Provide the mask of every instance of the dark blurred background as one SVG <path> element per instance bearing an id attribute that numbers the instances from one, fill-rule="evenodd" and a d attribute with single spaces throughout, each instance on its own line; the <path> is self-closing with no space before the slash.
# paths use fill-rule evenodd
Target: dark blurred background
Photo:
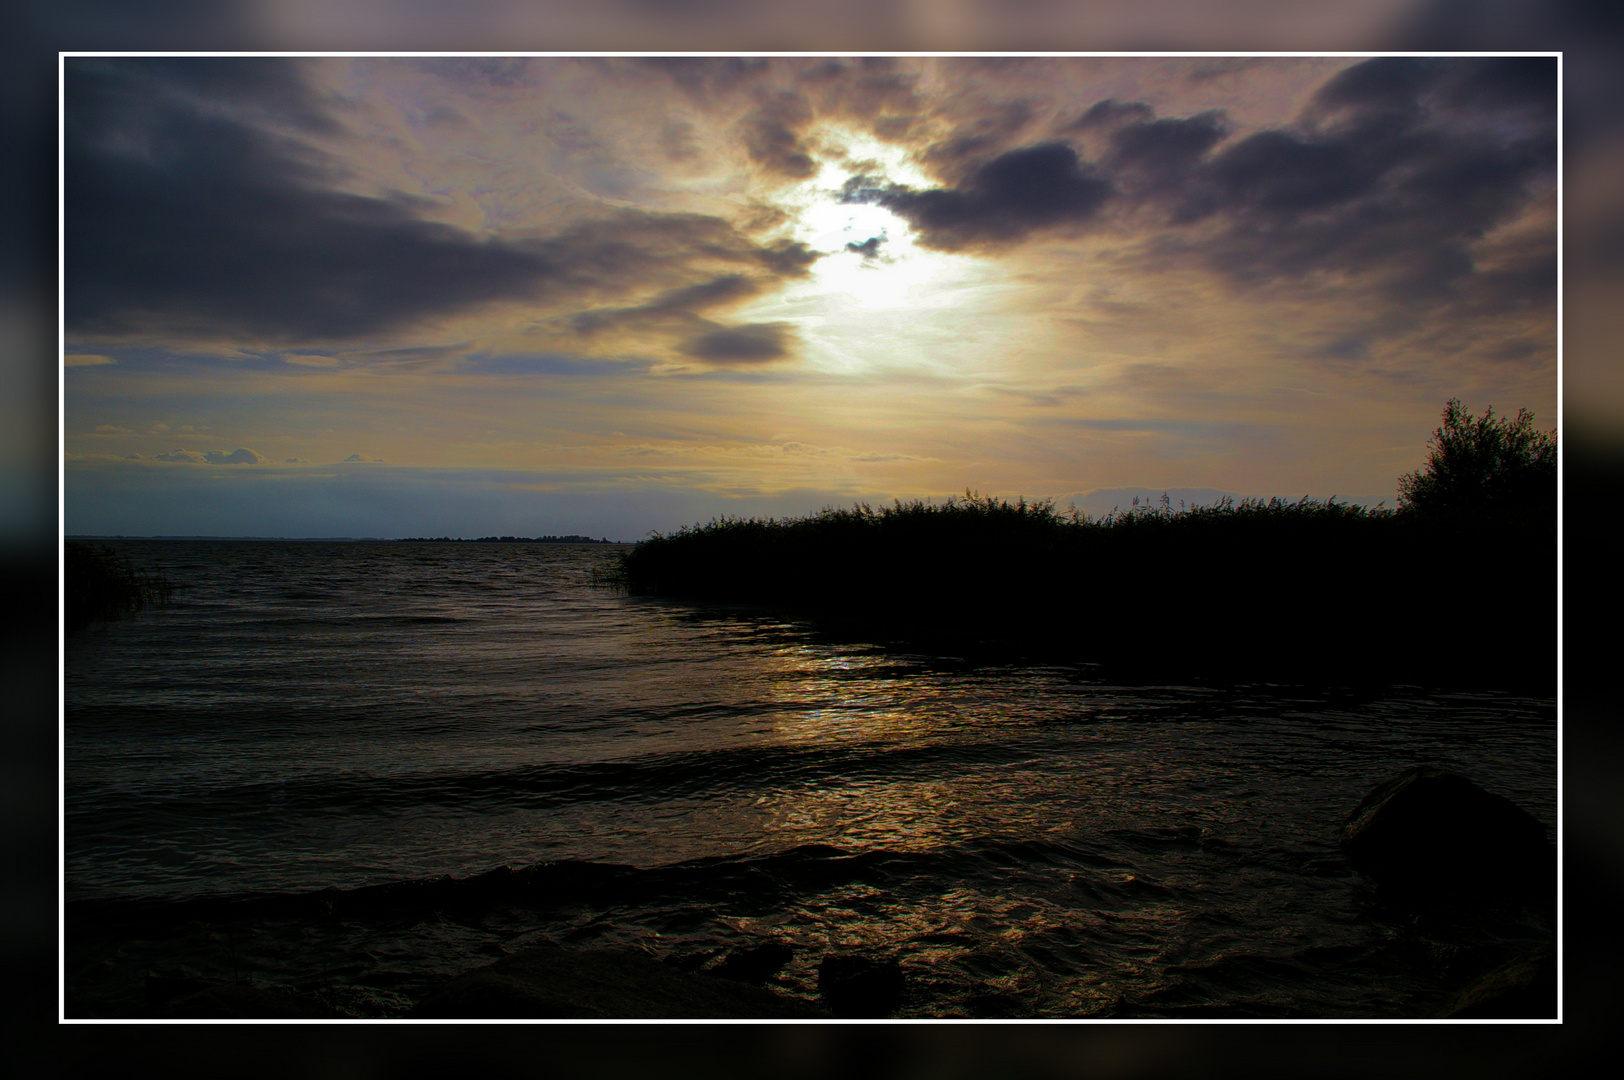
<path id="1" fill-rule="evenodd" d="M 668 0 L 18 0 L 1 14 L 0 123 L 7 152 L 0 159 L 0 575 L 10 616 L 4 658 L 6 701 L 0 759 L 7 855 L 0 933 L 14 990 L 1 1035 L 27 1075 L 116 1071 L 381 1076 L 461 1065 L 544 1068 L 559 1075 L 693 1074 L 731 1067 L 800 1075 L 972 1076 L 1327 1075 L 1544 1075 L 1601 1048 L 1604 1020 L 1619 1014 L 1618 943 L 1607 916 L 1624 877 L 1624 741 L 1601 659 L 1613 641 L 1618 581 L 1601 522 L 1624 479 L 1624 366 L 1616 362 L 1624 271 L 1624 6 L 1579 0 Z M 330 1028 L 308 1031 L 55 1026 L 57 994 L 59 363 L 57 336 L 57 51 L 1143 51 L 1560 51 L 1564 52 L 1564 415 L 1561 433 L 1565 502 L 1565 681 L 1566 1025 L 1557 1027 L 1015 1027 L 526 1029 L 517 1040 L 492 1039 L 496 1028 Z M 1461 597 L 1462 604 L 1494 608 L 1493 595 Z"/>

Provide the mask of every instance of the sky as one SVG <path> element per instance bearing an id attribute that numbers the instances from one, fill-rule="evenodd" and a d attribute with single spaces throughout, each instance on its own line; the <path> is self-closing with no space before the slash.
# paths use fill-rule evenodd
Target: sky
<path id="1" fill-rule="evenodd" d="M 68 534 L 326 536 L 590 534 L 628 541 L 720 515 L 798 515 L 829 505 L 980 493 L 1053 499 L 1098 515 L 1139 495 L 1328 497 L 1393 504 L 1397 477 L 1421 464 L 1446 398 L 1509 415 L 1526 406 L 1549 429 L 1557 419 L 1556 60 L 1544 58 L 76 58 L 66 60 L 64 87 L 64 518 Z"/>

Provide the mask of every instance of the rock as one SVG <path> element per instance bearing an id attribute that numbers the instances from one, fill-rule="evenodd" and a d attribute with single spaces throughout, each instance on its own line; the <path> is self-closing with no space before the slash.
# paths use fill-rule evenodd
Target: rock
<path id="1" fill-rule="evenodd" d="M 1463 776 L 1427 765 L 1407 769 L 1371 791 L 1345 821 L 1341 831 L 1341 849 L 1351 865 L 1389 891 L 1413 898 L 1481 899 L 1497 895 L 1547 899 L 1554 904 L 1555 880 L 1554 847 L 1546 841 L 1544 825 L 1507 799 L 1484 791 Z"/>
<path id="2" fill-rule="evenodd" d="M 859 954 L 831 954 L 822 959 L 818 969 L 819 994 L 838 1018 L 879 1018 L 888 1016 L 901 1006 L 904 988 L 904 978 L 898 961 L 894 958 L 879 959 Z"/>
<path id="3" fill-rule="evenodd" d="M 808 1004 L 767 990 L 704 975 L 686 974 L 631 950 L 571 950 L 552 945 L 541 945 L 446 981 L 420 1002 L 409 1014 L 415 1018 L 502 1019 L 559 1018 L 655 1019 L 810 1018 L 825 1015 Z"/>
<path id="4" fill-rule="evenodd" d="M 770 941 L 754 947 L 733 952 L 708 972 L 712 976 L 757 985 L 762 983 L 782 969 L 793 958 L 793 948 L 781 942 Z"/>
<path id="5" fill-rule="evenodd" d="M 1478 977 L 1449 1001 L 1439 1015 L 1451 1018 L 1516 1019 L 1554 1018 L 1557 1014 L 1557 972 L 1554 948 L 1542 947 L 1528 950 Z"/>

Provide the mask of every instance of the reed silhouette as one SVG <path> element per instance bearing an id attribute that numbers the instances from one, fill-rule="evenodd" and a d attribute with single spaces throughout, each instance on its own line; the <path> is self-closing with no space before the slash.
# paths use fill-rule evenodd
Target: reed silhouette
<path id="1" fill-rule="evenodd" d="M 127 558 L 109 547 L 67 541 L 64 550 L 64 617 L 67 629 L 77 629 L 92 621 L 114 619 L 131 615 L 143 608 L 168 604 L 173 590 L 169 581 L 163 577 L 133 566 Z"/>
<path id="2" fill-rule="evenodd" d="M 1527 412 L 1512 421 L 1474 420 L 1452 399 L 1426 466 L 1402 479 L 1397 510 L 1313 499 L 1224 500 L 1216 505 L 1174 509 L 1167 498 L 1094 519 L 1046 501 L 1006 500 L 969 493 L 937 505 L 921 501 L 833 508 L 795 519 L 723 518 L 649 538 L 621 555 L 620 584 L 632 594 L 778 606 L 802 611 L 833 631 L 966 653 L 1102 663 L 1123 677 L 1495 686 L 1546 692 L 1555 681 L 1555 440 L 1534 432 Z"/>

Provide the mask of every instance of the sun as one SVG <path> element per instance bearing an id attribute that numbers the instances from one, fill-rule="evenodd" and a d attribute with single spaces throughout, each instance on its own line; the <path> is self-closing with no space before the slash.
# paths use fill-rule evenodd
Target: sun
<path id="1" fill-rule="evenodd" d="M 866 175 L 915 188 L 936 186 L 909 158 L 906 151 L 861 132 L 832 128 L 822 133 L 821 143 L 830 149 L 816 176 L 783 192 L 778 202 L 792 217 L 794 237 L 821 254 L 808 281 L 799 290 L 811 289 L 865 309 L 896 308 L 914 303 L 940 279 L 953 274 L 958 257 L 920 247 L 908 222 L 879 205 L 841 202 L 841 189 L 854 175 Z"/>

